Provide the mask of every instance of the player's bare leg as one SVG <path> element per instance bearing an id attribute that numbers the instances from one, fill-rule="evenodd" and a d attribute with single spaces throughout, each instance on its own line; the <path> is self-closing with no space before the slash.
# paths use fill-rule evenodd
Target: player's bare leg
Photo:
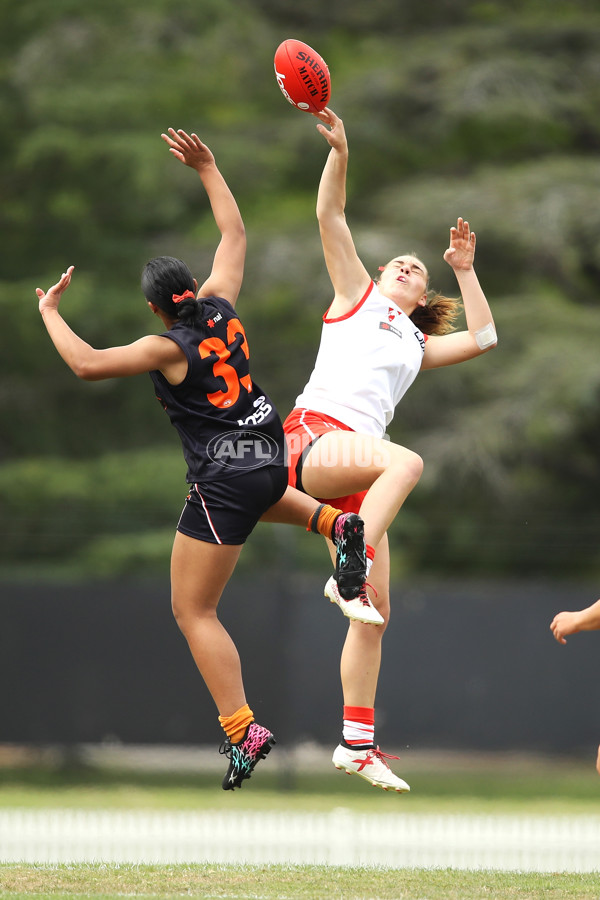
<path id="1" fill-rule="evenodd" d="M 390 616 L 389 579 L 390 573 L 388 540 L 386 535 L 379 544 L 376 557 L 368 578 L 378 595 L 372 597 L 373 602 L 384 621 L 381 626 L 367 625 L 356 622 L 350 623 L 342 654 L 340 668 L 345 708 L 374 708 L 381 661 L 382 638 Z M 356 774 L 373 785 L 387 791 L 407 792 L 411 789 L 406 782 L 394 774 L 385 759 L 395 758 L 383 753 L 375 744 L 359 748 L 350 746 L 342 741 L 334 752 L 332 761 L 336 767 L 350 774 Z"/>
<path id="2" fill-rule="evenodd" d="M 175 618 L 188 643 L 191 653 L 223 720 L 233 718 L 241 713 L 246 715 L 238 740 L 226 738 L 220 750 L 230 759 L 228 769 L 223 781 L 223 789 L 230 790 L 241 787 L 243 780 L 248 779 L 258 761 L 265 758 L 275 743 L 275 739 L 269 730 L 255 722 L 246 701 L 239 655 L 234 643 L 217 617 L 217 607 L 224 588 L 233 572 L 241 551 L 241 546 L 219 545 L 197 540 L 176 532 L 171 561 L 172 605 Z"/>
<path id="3" fill-rule="evenodd" d="M 365 546 L 377 547 L 409 494 L 418 482 L 423 466 L 421 458 L 411 450 L 381 439 L 345 431 L 332 431 L 321 436 L 308 453 L 303 465 L 302 478 L 304 487 L 312 496 L 337 497 L 367 491 L 360 510 L 360 515 L 364 523 Z M 382 625 L 382 619 L 373 606 L 367 592 L 360 586 L 346 593 L 330 578 L 325 587 L 325 596 L 338 605 L 349 618 L 367 623 Z"/>
<path id="4" fill-rule="evenodd" d="M 241 546 L 219 545 L 197 540 L 177 531 L 174 542 L 171 561 L 172 608 L 177 623 L 187 641 L 194 659 L 221 716 L 229 716 L 246 703 L 239 655 L 234 643 L 217 616 L 217 607 L 223 591 L 234 570 L 241 551 Z"/>
<path id="5" fill-rule="evenodd" d="M 390 617 L 389 577 L 390 569 L 387 536 L 378 545 L 376 557 L 369 576 L 370 590 L 372 602 L 383 619 L 383 624 L 379 626 L 367 625 L 357 622 L 350 622 L 341 655 L 340 672 L 345 705 L 374 708 L 381 662 L 382 639 Z"/>
<path id="6" fill-rule="evenodd" d="M 305 490 L 314 497 L 340 497 L 366 490 L 368 493 L 362 505 L 360 513 L 365 525 L 365 542 L 376 548 L 404 502 L 417 483 L 422 473 L 423 463 L 419 455 L 402 446 L 380 439 L 351 432 L 333 431 L 321 436 L 312 447 L 305 460 L 302 471 L 302 479 Z"/>

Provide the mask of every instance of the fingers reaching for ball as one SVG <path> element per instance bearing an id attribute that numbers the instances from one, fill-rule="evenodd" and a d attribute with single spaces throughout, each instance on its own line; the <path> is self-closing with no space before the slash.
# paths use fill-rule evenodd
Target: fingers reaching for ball
<path id="1" fill-rule="evenodd" d="M 333 149 L 340 151 L 347 151 L 347 142 L 343 122 L 329 107 L 313 115 L 320 120 L 316 127 Z"/>
<path id="2" fill-rule="evenodd" d="M 326 107 L 319 111 L 313 113 L 314 116 L 322 122 L 332 126 L 338 118 L 331 108 Z"/>
<path id="3" fill-rule="evenodd" d="M 200 139 L 195 133 L 189 134 L 182 129 L 174 129 L 170 127 L 167 134 L 163 133 L 161 136 L 169 146 L 170 152 L 179 160 L 184 164 L 197 170 L 203 166 L 214 163 L 214 157 L 211 151 Z"/>

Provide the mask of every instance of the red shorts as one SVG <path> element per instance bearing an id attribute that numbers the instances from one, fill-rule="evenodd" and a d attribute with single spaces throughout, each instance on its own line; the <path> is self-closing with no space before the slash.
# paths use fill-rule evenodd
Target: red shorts
<path id="1" fill-rule="evenodd" d="M 305 492 L 302 483 L 301 474 L 304 461 L 311 447 L 320 436 L 332 430 L 354 431 L 352 429 L 330 416 L 310 410 L 295 408 L 288 416 L 283 425 L 286 438 L 287 448 L 288 481 L 289 485 Z M 326 503 L 345 512 L 353 512 L 358 513 L 367 491 L 363 491 L 355 494 L 333 498 L 315 498 Z"/>

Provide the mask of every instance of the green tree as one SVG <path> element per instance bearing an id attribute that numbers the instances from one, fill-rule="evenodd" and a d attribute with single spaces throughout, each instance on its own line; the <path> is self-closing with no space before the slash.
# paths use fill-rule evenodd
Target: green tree
<path id="1" fill-rule="evenodd" d="M 449 227 L 459 214 L 469 218 L 478 235 L 477 268 L 498 320 L 499 349 L 467 365 L 421 375 L 396 414 L 392 436 L 424 454 L 425 475 L 393 527 L 397 571 L 534 573 L 597 574 L 599 383 L 598 361 L 600 267 L 598 194 L 600 13 L 589 0 L 553 3 L 552 18 L 539 0 L 417 3 L 306 3 L 292 10 L 282 1 L 195 0 L 86 4 L 69 0 L 1 0 L 0 59 L 0 224 L 4 241 L 0 264 L 1 351 L 0 522 L 5 539 L 0 559 L 4 567 L 55 564 L 96 571 L 166 570 L 172 527 L 186 489 L 178 442 L 143 378 L 81 385 L 56 355 L 38 318 L 34 287 L 48 285 L 72 262 L 77 272 L 63 308 L 72 326 L 96 347 L 124 343 L 156 328 L 139 289 L 139 273 L 147 258 L 164 252 L 185 258 L 201 278 L 218 240 L 209 207 L 189 173 L 173 164 L 159 136 L 170 125 L 195 130 L 211 145 L 239 201 L 249 234 L 248 265 L 240 309 L 247 327 L 256 375 L 285 416 L 310 372 L 330 291 L 313 214 L 316 188 L 327 150 L 312 118 L 289 107 L 277 88 L 271 61 L 278 42 L 294 35 L 320 49 L 332 72 L 332 106 L 345 118 L 351 147 L 347 214 L 362 257 L 371 269 L 402 250 L 414 250 L 426 260 L 434 288 L 454 292 L 452 273 L 442 261 Z M 254 535 L 245 554 L 248 566 L 277 552 L 267 527 Z M 297 537 L 300 561 L 323 555 L 317 544 Z"/>

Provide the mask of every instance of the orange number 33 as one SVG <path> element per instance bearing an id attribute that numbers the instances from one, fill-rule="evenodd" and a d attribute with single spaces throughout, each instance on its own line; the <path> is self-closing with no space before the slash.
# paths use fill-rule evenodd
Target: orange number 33
<path id="1" fill-rule="evenodd" d="M 246 358 L 249 359 L 248 345 L 244 329 L 239 319 L 233 318 L 228 321 L 227 328 L 227 345 L 219 337 L 211 337 L 202 341 L 198 348 L 201 358 L 208 358 L 214 354 L 213 373 L 215 377 L 221 377 L 225 383 L 225 388 L 206 395 L 209 402 L 217 407 L 223 408 L 231 406 L 237 401 L 240 393 L 240 383 L 249 393 L 252 389 L 252 382 L 249 374 L 240 377 L 234 367 L 227 362 L 231 355 L 230 347 L 235 341 L 239 334 L 242 338 L 240 346 Z"/>

